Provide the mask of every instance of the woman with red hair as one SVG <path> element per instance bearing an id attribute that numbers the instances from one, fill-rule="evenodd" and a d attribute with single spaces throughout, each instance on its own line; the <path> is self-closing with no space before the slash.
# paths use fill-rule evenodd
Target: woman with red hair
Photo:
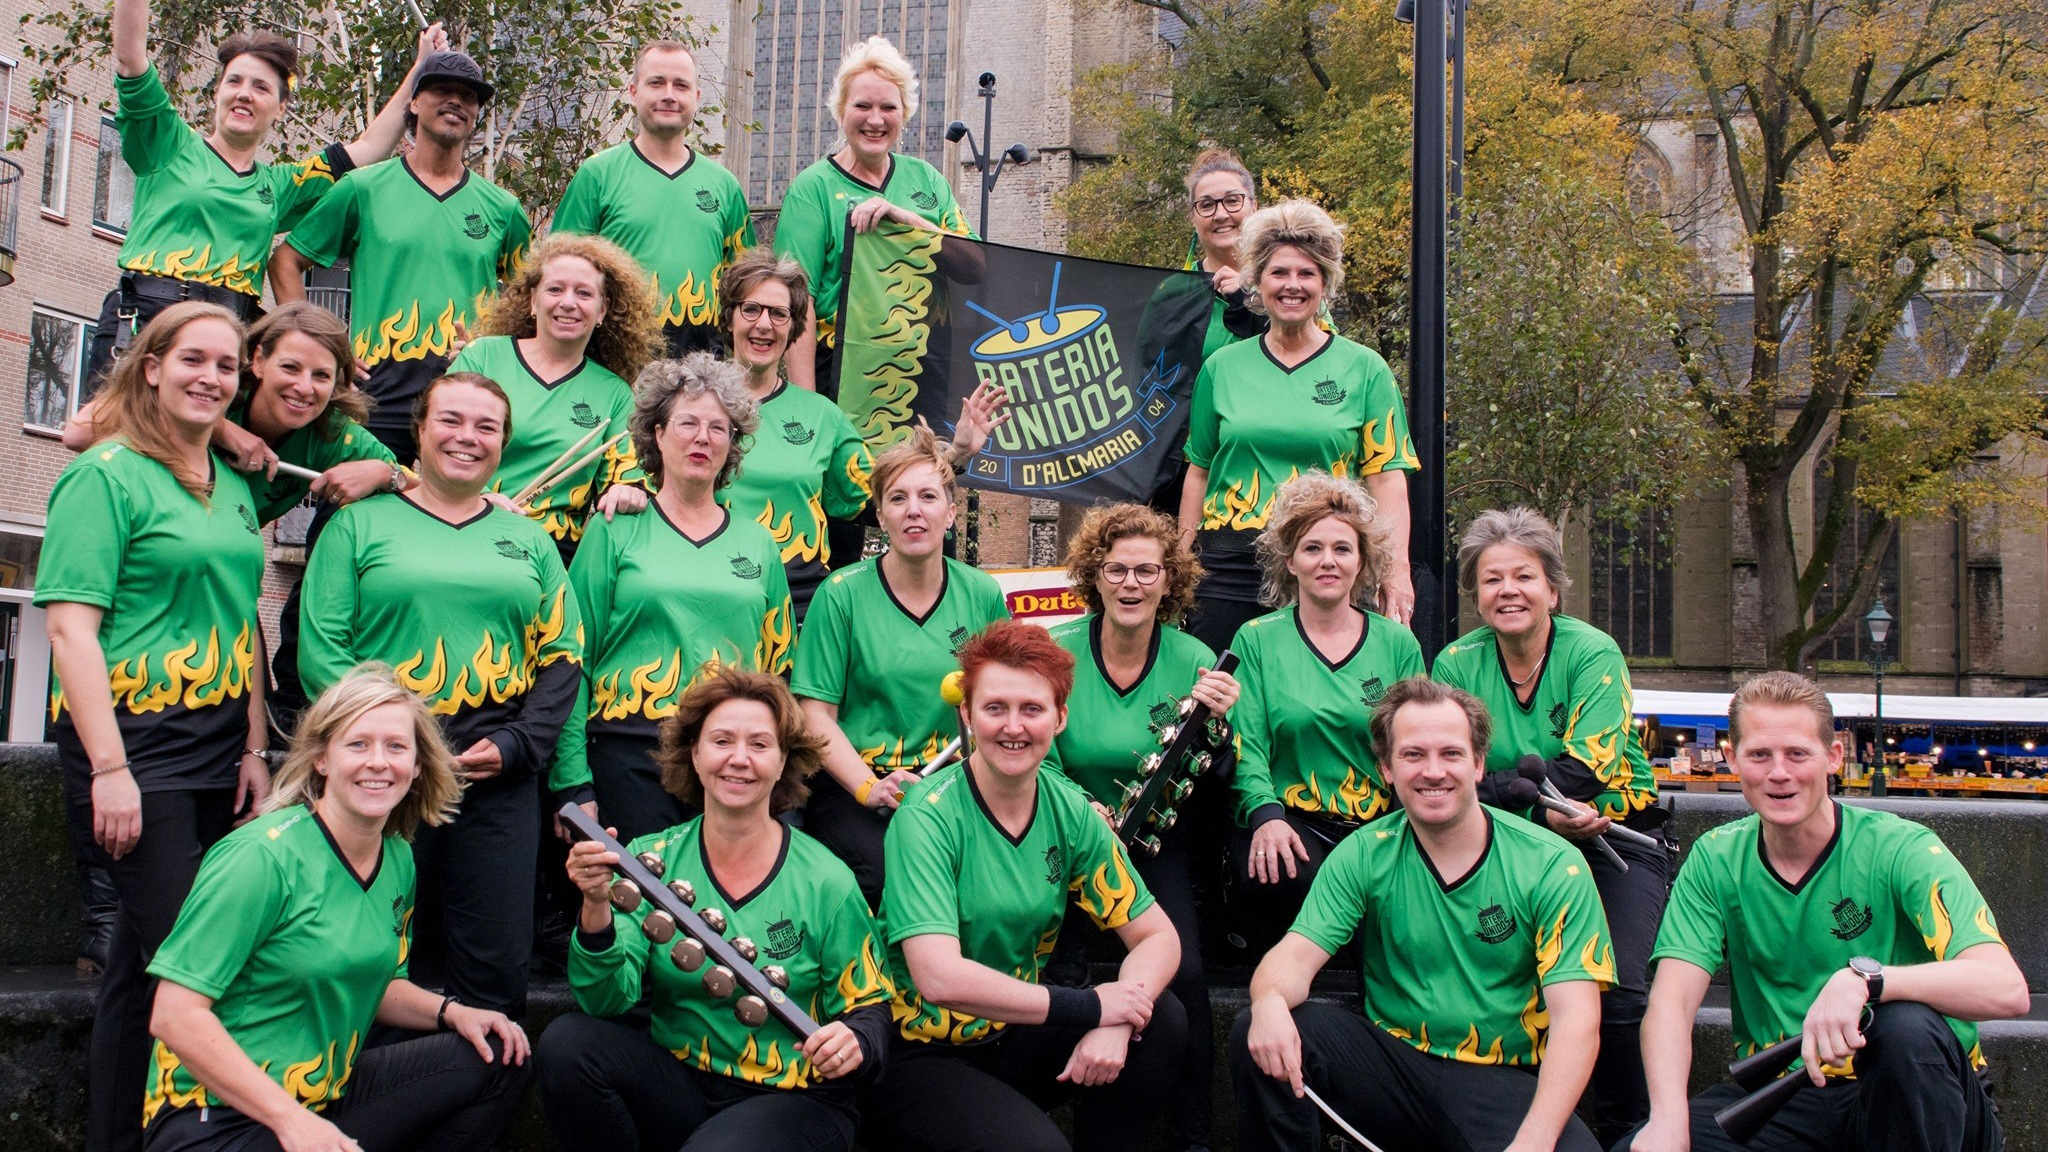
<path id="1" fill-rule="evenodd" d="M 1179 942 L 1172 925 L 1132 869 L 1122 847 L 1080 787 L 1042 765 L 1066 719 L 1074 659 L 1038 626 L 1000 620 L 966 643 L 960 653 L 974 753 L 910 787 L 887 832 L 885 909 L 898 1027 L 887 1088 L 863 1102 L 866 1145 L 949 1149 L 948 1132 L 978 1148 L 1067 1149 L 1070 1144 L 1042 1110 L 1073 1099 L 1076 1150 L 1143 1147 L 1178 1067 L 1187 1027 L 1182 1005 L 1166 990 L 1179 962 Z M 1129 950 L 1116 980 L 1087 990 L 1040 984 L 1040 967 L 1055 945 L 1070 895 L 1097 925 L 1116 932 Z"/>

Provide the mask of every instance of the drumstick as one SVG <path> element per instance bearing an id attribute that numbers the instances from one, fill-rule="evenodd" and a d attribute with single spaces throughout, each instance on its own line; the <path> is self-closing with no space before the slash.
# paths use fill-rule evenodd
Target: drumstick
<path id="1" fill-rule="evenodd" d="M 276 465 L 277 473 L 309 481 L 317 481 L 322 474 L 315 470 L 280 461 Z"/>
<path id="2" fill-rule="evenodd" d="M 536 489 L 560 467 L 588 445 L 592 440 L 606 431 L 611 419 L 607 418 L 551 462 L 540 472 L 538 477 L 512 499 L 514 503 L 523 504 L 531 497 Z"/>
<path id="3" fill-rule="evenodd" d="M 921 768 L 917 769 L 915 773 L 918 777 L 923 778 L 944 765 L 961 751 L 962 740 L 957 736 L 944 746 L 934 758 Z"/>
<path id="4" fill-rule="evenodd" d="M 603 443 L 527 492 L 524 500 L 515 501 L 523 505 L 544 495 L 557 485 L 605 453 L 613 449 L 616 444 L 628 436 L 629 432 L 622 432 Z"/>
<path id="5" fill-rule="evenodd" d="M 1346 1121 L 1304 1081 L 1302 1088 L 1304 1095 L 1332 1122 L 1343 1131 L 1348 1138 L 1368 1152 L 1384 1152 L 1379 1147 Z"/>
<path id="6" fill-rule="evenodd" d="M 406 5 L 422 30 L 428 28 L 430 24 L 416 0 L 406 0 Z"/>

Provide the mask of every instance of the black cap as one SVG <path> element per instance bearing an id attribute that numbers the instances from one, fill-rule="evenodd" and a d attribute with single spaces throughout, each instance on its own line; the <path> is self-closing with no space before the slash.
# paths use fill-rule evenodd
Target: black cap
<path id="1" fill-rule="evenodd" d="M 473 89 L 480 103 L 487 103 L 494 94 L 494 87 L 486 82 L 481 69 L 475 60 L 465 53 L 451 50 L 432 53 L 426 59 L 416 82 L 413 94 L 415 97 L 431 83 L 438 80 L 454 81 Z"/>

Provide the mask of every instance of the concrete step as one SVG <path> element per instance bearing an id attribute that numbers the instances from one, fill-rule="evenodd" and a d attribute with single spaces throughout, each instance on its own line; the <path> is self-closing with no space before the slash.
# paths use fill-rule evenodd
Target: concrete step
<path id="1" fill-rule="evenodd" d="M 66 1152 L 81 1148 L 85 1101 L 85 1046 L 90 1027 L 94 985 L 77 981 L 69 967 L 0 968 L 0 1152 Z M 2048 1095 L 2035 1088 L 2048 1073 L 2048 997 L 2036 996 L 2034 1010 L 2023 1020 L 1989 1022 L 1982 1026 L 1983 1046 L 1992 1065 L 2009 1152 L 2048 1152 Z M 1217 1114 L 1213 1152 L 1234 1152 L 1236 1121 L 1225 1048 L 1233 1019 L 1248 1003 L 1243 985 L 1223 985 L 1212 988 L 1216 1035 Z M 1725 996 L 1713 994 L 1700 1014 L 1695 1034 L 1693 1086 L 1696 1091 L 1725 1078 L 1725 1064 L 1732 1053 Z M 540 1115 L 537 1098 L 529 1095 L 504 1146 L 506 1152 L 549 1152 L 554 1146 Z M 532 989 L 529 1029 L 537 1040 L 550 1022 L 574 1006 L 561 980 L 537 980 Z M 1316 998 L 1355 1005 L 1355 983 L 1342 979 L 1318 983 Z"/>

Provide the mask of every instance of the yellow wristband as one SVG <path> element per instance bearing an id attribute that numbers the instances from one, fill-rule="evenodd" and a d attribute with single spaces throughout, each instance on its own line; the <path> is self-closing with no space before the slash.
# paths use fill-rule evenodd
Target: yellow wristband
<path id="1" fill-rule="evenodd" d="M 877 782 L 875 778 L 870 777 L 861 784 L 854 794 L 857 803 L 865 806 Z"/>

